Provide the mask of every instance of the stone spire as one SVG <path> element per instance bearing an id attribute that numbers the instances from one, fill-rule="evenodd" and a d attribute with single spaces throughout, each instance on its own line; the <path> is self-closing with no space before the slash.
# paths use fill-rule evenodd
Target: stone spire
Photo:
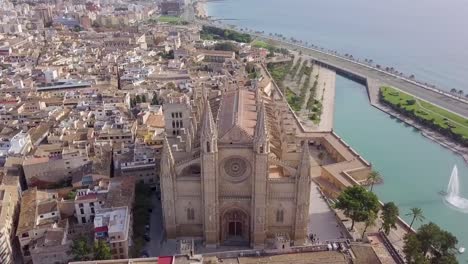
<path id="1" fill-rule="evenodd" d="M 254 135 L 254 147 L 257 153 L 268 153 L 269 151 L 269 137 L 267 121 L 265 104 L 263 100 L 262 102 L 261 100 L 259 109 L 257 113 L 257 117 L 255 130 Z"/>
<path id="2" fill-rule="evenodd" d="M 208 139 L 211 138 L 217 134 L 216 129 L 216 125 L 214 121 L 210 105 L 209 100 L 205 100 L 205 107 L 203 115 L 202 132 L 202 138 Z"/>
<path id="3" fill-rule="evenodd" d="M 300 174 L 299 175 L 300 178 L 310 178 L 310 172 L 312 159 L 310 154 L 309 145 L 309 141 L 307 140 L 305 140 L 302 147 L 302 153 L 299 170 L 298 170 Z"/>
<path id="4" fill-rule="evenodd" d="M 174 158 L 173 156 L 171 147 L 166 136 L 167 135 L 164 135 L 163 142 L 163 150 L 161 160 L 161 176 L 171 176 L 172 170 L 172 168 L 174 164 Z"/>
<path id="5" fill-rule="evenodd" d="M 204 110 L 201 131 L 201 141 L 204 145 L 203 148 L 205 152 L 216 152 L 217 150 L 217 132 L 216 125 L 214 121 L 210 105 L 209 100 L 206 99 L 205 104 L 205 108 Z"/>

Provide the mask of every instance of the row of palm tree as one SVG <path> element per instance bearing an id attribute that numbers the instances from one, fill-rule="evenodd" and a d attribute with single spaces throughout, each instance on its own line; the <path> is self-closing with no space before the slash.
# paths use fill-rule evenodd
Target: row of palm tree
<path id="1" fill-rule="evenodd" d="M 464 92 L 463 90 L 459 90 L 452 88 L 450 91 L 450 93 L 461 97 L 462 96 L 464 95 Z M 464 96 L 468 97 L 468 94 L 467 94 Z"/>
<path id="2" fill-rule="evenodd" d="M 410 225 L 411 229 L 415 221 L 419 221 L 422 222 L 425 218 L 423 214 L 423 212 L 421 208 L 416 208 L 416 207 L 410 209 L 410 213 L 407 213 L 406 216 L 412 216 L 412 219 Z M 377 171 L 374 170 L 369 173 L 367 180 L 367 183 L 371 185 L 370 186 L 369 192 L 373 192 L 373 188 L 375 183 L 379 183 L 382 179 L 381 174 Z"/>
<path id="3" fill-rule="evenodd" d="M 406 216 L 412 216 L 412 220 L 410 224 L 410 228 L 412 228 L 413 225 L 416 220 L 422 222 L 425 218 L 425 217 L 421 208 L 414 207 L 416 208 L 410 208 L 410 213 L 407 213 Z"/>

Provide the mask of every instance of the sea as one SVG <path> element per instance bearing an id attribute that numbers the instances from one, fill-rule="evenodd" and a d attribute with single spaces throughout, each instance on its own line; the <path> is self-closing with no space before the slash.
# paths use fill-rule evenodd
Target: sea
<path id="1" fill-rule="evenodd" d="M 418 80 L 436 85 L 440 89 L 449 90 L 453 88 L 468 93 L 468 0 L 395 0 L 391 1 L 373 0 L 225 0 L 206 2 L 207 14 L 228 24 L 269 33 L 276 33 L 302 40 L 318 46 L 337 51 L 343 54 L 348 53 L 361 60 L 370 59 L 384 67 L 392 67 L 407 74 L 414 74 Z M 371 106 L 368 101 L 365 86 L 337 75 L 336 86 L 334 130 L 366 159 L 382 174 L 385 182 L 375 187 L 375 191 L 383 202 L 393 201 L 399 206 L 401 217 L 409 222 L 411 217 L 406 215 L 412 207 L 418 207 L 422 209 L 426 218 L 423 222 L 415 222 L 415 228 L 431 220 L 458 237 L 460 247 L 468 247 L 468 215 L 449 206 L 439 192 L 446 191 L 453 165 L 458 165 L 462 196 L 468 197 L 468 166 L 460 156 L 424 137 L 419 132 Z M 461 264 L 468 262 L 468 252 L 457 256 Z"/>

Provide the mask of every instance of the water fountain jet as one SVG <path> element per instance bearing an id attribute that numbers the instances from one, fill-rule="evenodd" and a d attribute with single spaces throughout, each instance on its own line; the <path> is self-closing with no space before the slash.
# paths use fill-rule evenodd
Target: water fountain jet
<path id="1" fill-rule="evenodd" d="M 460 211 L 466 213 L 468 213 L 468 199 L 465 198 L 460 196 L 460 186 L 458 174 L 458 169 L 456 165 L 455 165 L 452 171 L 447 190 L 445 197 L 445 201 L 449 203 L 451 206 Z"/>

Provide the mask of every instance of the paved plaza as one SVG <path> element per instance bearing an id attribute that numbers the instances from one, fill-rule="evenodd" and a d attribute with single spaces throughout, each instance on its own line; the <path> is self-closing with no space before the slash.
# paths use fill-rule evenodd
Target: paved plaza
<path id="1" fill-rule="evenodd" d="M 329 206 L 323 197 L 319 190 L 317 185 L 312 181 L 310 203 L 309 215 L 308 234 L 315 234 L 319 242 L 323 242 L 329 240 L 334 240 L 344 238 L 346 238 L 346 230 L 344 230 L 336 217 L 334 212 Z"/>

